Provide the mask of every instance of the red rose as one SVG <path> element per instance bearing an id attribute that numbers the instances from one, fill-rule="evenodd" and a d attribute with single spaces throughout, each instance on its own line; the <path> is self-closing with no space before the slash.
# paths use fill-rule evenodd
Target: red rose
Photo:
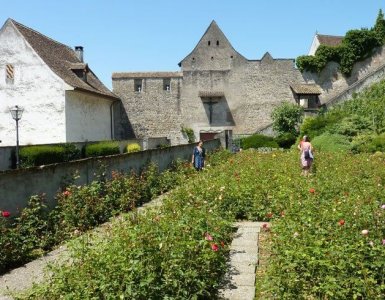
<path id="1" fill-rule="evenodd" d="M 315 189 L 314 188 L 310 188 L 309 191 L 310 193 L 314 194 L 315 193 Z"/>
<path id="2" fill-rule="evenodd" d="M 270 212 L 269 214 L 268 212 L 266 216 L 269 218 L 272 218 L 273 217 L 273 213 Z"/>
<path id="3" fill-rule="evenodd" d="M 267 228 L 268 226 L 269 225 L 265 223 L 261 226 L 264 228 Z"/>
<path id="4" fill-rule="evenodd" d="M 345 220 L 343 219 L 342 218 L 339 222 L 339 225 L 342 226 L 345 224 Z"/>
<path id="5" fill-rule="evenodd" d="M 211 249 L 216 252 L 216 250 L 217 252 L 219 248 L 217 244 L 213 243 L 212 245 L 211 243 Z"/>
<path id="6" fill-rule="evenodd" d="M 10 217 L 10 215 L 11 215 L 9 211 L 2 211 L 2 216 L 6 218 Z"/>

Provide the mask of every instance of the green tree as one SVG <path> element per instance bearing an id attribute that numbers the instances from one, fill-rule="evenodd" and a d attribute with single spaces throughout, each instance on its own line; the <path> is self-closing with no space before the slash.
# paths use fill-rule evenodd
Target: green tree
<path id="1" fill-rule="evenodd" d="M 272 113 L 271 116 L 273 120 L 273 129 L 280 135 L 285 133 L 289 133 L 297 135 L 298 133 L 298 124 L 302 121 L 303 113 L 303 108 L 297 105 L 298 104 L 293 104 L 288 102 L 284 102 L 275 108 Z"/>
<path id="2" fill-rule="evenodd" d="M 384 14 L 382 11 L 382 9 L 380 9 L 374 26 L 372 29 L 376 34 L 378 38 L 381 43 L 384 43 L 385 39 L 385 23 Z"/>

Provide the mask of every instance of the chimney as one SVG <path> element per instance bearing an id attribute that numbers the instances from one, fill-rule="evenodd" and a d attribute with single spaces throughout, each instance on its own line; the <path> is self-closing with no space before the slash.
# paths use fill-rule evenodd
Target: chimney
<path id="1" fill-rule="evenodd" d="M 81 46 L 75 46 L 75 51 L 77 56 L 81 63 L 83 63 L 84 62 L 83 57 L 83 47 Z"/>

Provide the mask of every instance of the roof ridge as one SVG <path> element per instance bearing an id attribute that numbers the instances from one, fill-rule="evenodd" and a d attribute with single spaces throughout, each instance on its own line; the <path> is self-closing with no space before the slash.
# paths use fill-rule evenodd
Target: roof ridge
<path id="1" fill-rule="evenodd" d="M 7 19 L 9 20 L 14 24 L 18 26 L 23 27 L 23 28 L 33 32 L 34 33 L 40 35 L 49 40 L 57 44 L 65 47 L 73 51 L 74 51 L 71 47 L 52 38 L 38 31 L 23 24 L 11 18 Z M 23 34 L 21 31 L 20 33 L 23 35 Z"/>
<path id="2" fill-rule="evenodd" d="M 336 35 L 324 34 L 316 33 L 317 36 L 333 37 L 343 38 L 345 36 L 341 35 Z"/>

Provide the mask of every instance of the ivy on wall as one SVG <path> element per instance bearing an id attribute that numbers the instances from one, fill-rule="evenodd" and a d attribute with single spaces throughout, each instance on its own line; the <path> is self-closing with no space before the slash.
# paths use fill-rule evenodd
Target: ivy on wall
<path id="1" fill-rule="evenodd" d="M 297 58 L 296 63 L 301 72 L 307 71 L 315 73 L 319 73 L 324 69 L 328 62 L 334 61 L 339 64 L 339 68 L 342 74 L 349 76 L 355 63 L 369 57 L 373 52 L 375 48 L 384 44 L 385 40 L 385 22 L 384 15 L 381 9 L 380 10 L 376 22 L 373 28 L 369 29 L 363 28 L 359 30 L 351 30 L 347 32 L 343 39 L 341 44 L 337 46 L 320 45 L 317 50 L 314 56 L 310 55 L 302 55 Z"/>
<path id="2" fill-rule="evenodd" d="M 195 135 L 193 129 L 184 127 L 182 127 L 181 130 L 182 134 L 186 136 L 188 140 L 188 143 L 194 143 L 195 141 Z"/>

